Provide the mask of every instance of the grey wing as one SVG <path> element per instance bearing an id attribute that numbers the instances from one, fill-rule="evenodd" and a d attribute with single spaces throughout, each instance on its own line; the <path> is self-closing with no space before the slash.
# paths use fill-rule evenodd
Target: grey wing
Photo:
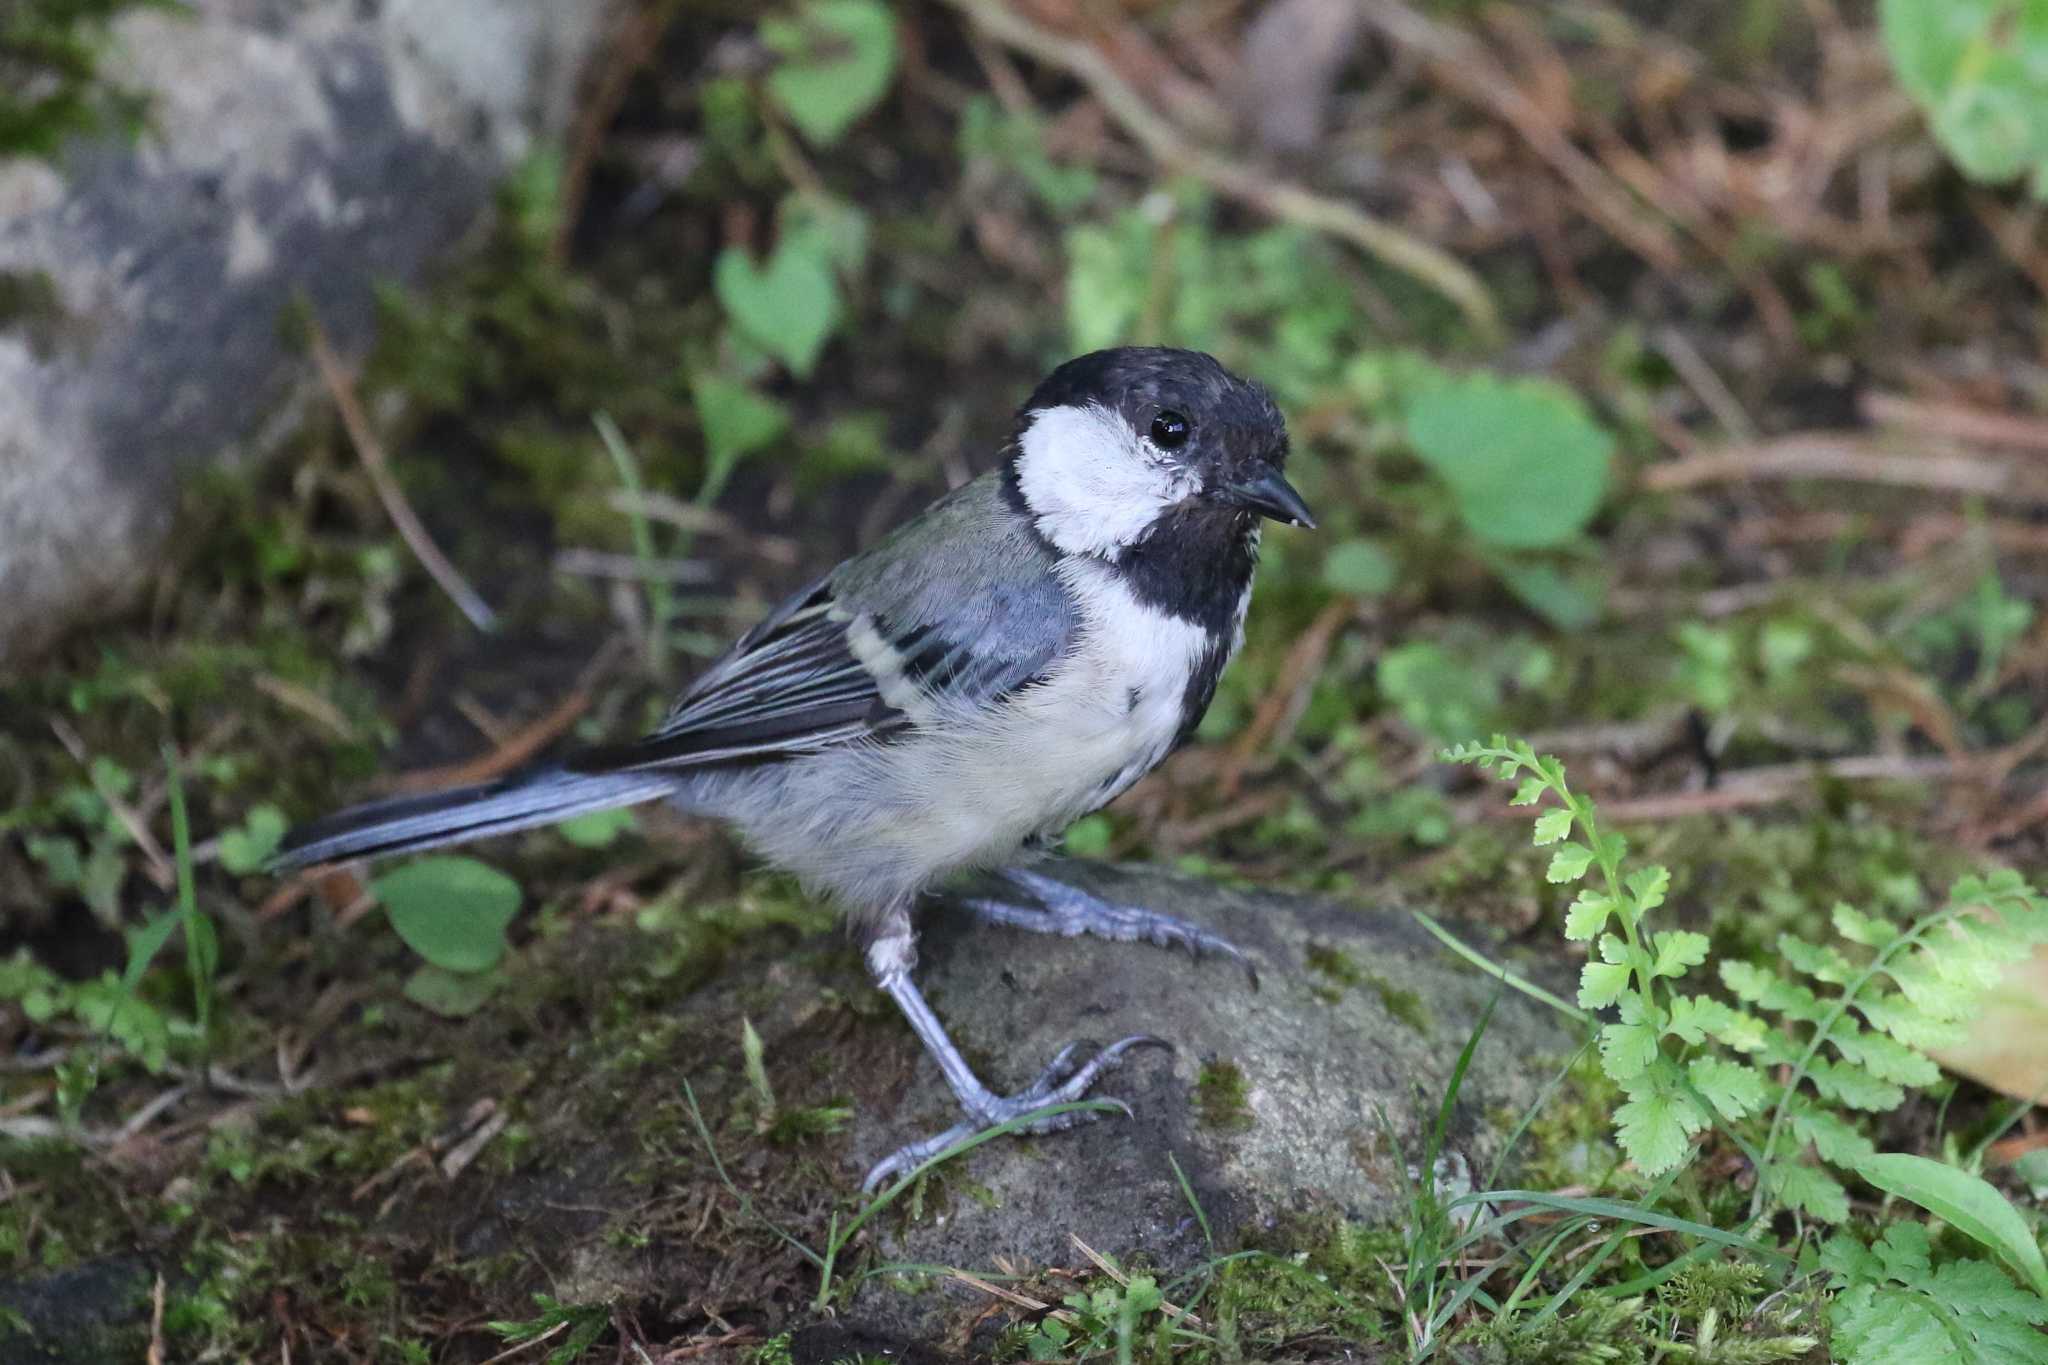
<path id="1" fill-rule="evenodd" d="M 948 703 L 988 704 L 1035 681 L 1070 644 L 1078 616 L 1052 555 L 1002 506 L 1000 486 L 983 478 L 948 496 L 879 545 L 790 597 L 686 689 L 660 728 L 634 744 L 590 751 L 569 765 L 576 771 L 614 771 L 769 759 L 890 737 L 930 717 Z"/>

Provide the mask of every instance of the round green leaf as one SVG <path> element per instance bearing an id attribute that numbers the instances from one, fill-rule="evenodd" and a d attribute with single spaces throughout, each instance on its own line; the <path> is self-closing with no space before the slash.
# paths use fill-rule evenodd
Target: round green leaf
<path id="1" fill-rule="evenodd" d="M 418 860 L 377 878 L 371 886 L 400 937 L 427 962 L 452 972 L 471 973 L 486 971 L 502 958 L 507 948 L 505 929 L 520 905 L 521 893 L 515 881 L 473 858 L 439 857 Z"/>
<path id="2" fill-rule="evenodd" d="M 877 0 L 814 0 L 800 7 L 796 20 L 765 20 L 759 29 L 762 42 L 782 58 L 766 81 L 770 95 L 812 144 L 825 147 L 839 140 L 852 123 L 876 104 L 886 92 L 896 63 L 895 22 L 887 5 Z"/>
<path id="3" fill-rule="evenodd" d="M 1613 441 L 1573 393 L 1549 381 L 1513 380 L 1478 373 L 1419 396 L 1408 410 L 1408 434 L 1415 451 L 1453 490 L 1462 520 L 1479 539 L 1496 546 L 1519 548 L 1555 547 L 1580 533 L 1598 509 L 1605 492 Z"/>
<path id="4" fill-rule="evenodd" d="M 1391 590 L 1397 579 L 1398 566 L 1390 553 L 1377 540 L 1361 537 L 1347 540 L 1334 546 L 1324 561 L 1324 578 L 1329 587 L 1339 592 L 1364 596 L 1379 596 Z"/>
<path id="5" fill-rule="evenodd" d="M 786 237 L 766 264 L 758 265 L 746 250 L 738 246 L 725 248 L 714 263 L 713 289 L 735 326 L 749 339 L 785 363 L 798 378 L 808 377 L 839 316 L 839 296 L 825 242 L 815 233 Z"/>

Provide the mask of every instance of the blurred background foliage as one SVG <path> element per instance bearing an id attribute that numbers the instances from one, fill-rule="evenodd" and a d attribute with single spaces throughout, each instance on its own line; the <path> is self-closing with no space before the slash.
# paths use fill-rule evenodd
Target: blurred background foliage
<path id="1" fill-rule="evenodd" d="M 623 736 L 657 717 L 674 685 L 793 586 L 995 460 L 1015 406 L 1049 365 L 1083 349 L 1135 342 L 1201 347 L 1274 389 L 1295 432 L 1294 477 L 1323 523 L 1319 535 L 1270 535 L 1247 645 L 1192 747 L 1069 839 L 1079 853 L 1164 860 L 1264 884 L 1430 900 L 1518 935 L 1554 936 L 1565 902 L 1487 791 L 1434 761 L 1440 745 L 1512 729 L 1554 753 L 1674 876 L 1672 900 L 1727 953 L 1767 952 L 1779 931 L 1811 931 L 1836 898 L 1906 916 L 1967 862 L 2041 867 L 2048 674 L 2043 192 L 2048 185 L 2048 21 L 2038 4 L 1757 0 L 1526 4 L 1001 0 L 794 0 L 769 6 L 649 0 L 622 29 L 570 142 L 537 149 L 506 185 L 491 241 L 429 290 L 385 292 L 379 350 L 351 383 L 430 533 L 499 619 L 474 630 L 395 533 L 342 421 L 317 410 L 286 459 L 189 492 L 186 549 L 141 611 L 0 688 L 0 1034 L 27 1064 L 0 1076 L 0 1109 L 14 1133 L 108 1145 L 165 1074 L 267 1056 L 303 982 L 391 975 L 412 1003 L 375 1007 L 461 1016 L 506 988 L 522 946 L 592 914 L 637 934 L 743 895 L 729 847 L 655 816 L 606 818 L 520 839 L 518 883 L 466 856 L 275 886 L 258 871 L 288 823 L 373 789 L 500 773 L 561 741 Z M 0 73 L 35 68 L 40 95 L 0 99 L 3 145 L 37 152 L 88 115 L 92 35 L 110 4 L 0 11 Z M 0 1255 L 13 1267 L 67 1264 L 87 1233 L 3 1204 Z M 251 1180 L 248 1152 L 200 1144 L 186 1174 L 199 1183 Z"/>

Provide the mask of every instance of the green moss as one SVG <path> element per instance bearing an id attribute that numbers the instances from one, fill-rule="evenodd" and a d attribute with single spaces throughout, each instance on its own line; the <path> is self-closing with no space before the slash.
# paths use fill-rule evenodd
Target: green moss
<path id="1" fill-rule="evenodd" d="M 1326 944 L 1311 943 L 1306 950 L 1306 964 L 1311 972 L 1325 978 L 1326 984 L 1315 988 L 1317 996 L 1332 1004 L 1341 997 L 1344 989 L 1361 984 L 1363 977 L 1356 965 L 1345 951 Z"/>
<path id="2" fill-rule="evenodd" d="M 146 105 L 141 97 L 99 81 L 99 65 L 107 46 L 109 25 L 122 11 L 143 6 L 174 11 L 174 0 L 18 0 L 0 11 L 0 156 L 52 157 L 67 137 L 112 128 L 138 130 Z"/>
<path id="3" fill-rule="evenodd" d="M 1194 1091 L 1195 1108 L 1202 1123 L 1209 1128 L 1226 1132 L 1243 1132 L 1253 1126 L 1254 1118 L 1247 1101 L 1248 1085 L 1244 1072 L 1236 1063 L 1225 1059 L 1214 1059 L 1205 1063 L 1198 1074 Z"/>
<path id="4" fill-rule="evenodd" d="M 37 359 L 47 359 L 54 350 L 66 315 L 53 278 L 43 270 L 0 270 L 0 333 L 18 331 L 26 338 Z"/>
<path id="5" fill-rule="evenodd" d="M 1325 944 L 1311 944 L 1305 953 L 1309 970 L 1326 979 L 1325 983 L 1314 988 L 1319 998 L 1334 1004 L 1347 988 L 1371 989 L 1389 1015 L 1425 1037 L 1432 1028 L 1432 1020 L 1419 994 L 1363 969 L 1344 950 Z"/>

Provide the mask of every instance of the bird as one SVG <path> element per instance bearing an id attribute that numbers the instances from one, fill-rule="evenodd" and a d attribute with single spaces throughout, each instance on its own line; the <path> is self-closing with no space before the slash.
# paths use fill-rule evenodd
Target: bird
<path id="1" fill-rule="evenodd" d="M 884 1156 L 862 1182 L 871 1191 L 988 1126 L 1052 1133 L 1124 1104 L 1037 1113 L 1081 1100 L 1132 1048 L 1165 1044 L 1145 1034 L 1123 1038 L 1076 1064 L 1083 1044 L 1068 1044 L 1026 1088 L 1002 1096 L 977 1077 L 915 984 L 917 910 L 964 877 L 982 890 L 950 897 L 988 923 L 1067 936 L 1083 934 L 1219 954 L 1254 972 L 1250 958 L 1227 940 L 1176 916 L 1107 900 L 1059 876 L 1051 851 L 1068 825 L 1114 800 L 1193 734 L 1241 644 L 1265 520 L 1314 529 L 1309 507 L 1284 475 L 1290 435 L 1272 395 L 1201 351 L 1124 346 L 1081 355 L 1055 367 L 1017 410 L 995 465 L 785 599 L 684 688 L 657 729 L 633 742 L 596 746 L 483 785 L 361 804 L 290 831 L 272 863 L 276 871 L 419 851 L 553 823 L 595 811 L 656 801 L 728 824 L 756 856 L 840 908 L 874 982 L 898 1006 L 958 1101 L 961 1122 Z"/>

